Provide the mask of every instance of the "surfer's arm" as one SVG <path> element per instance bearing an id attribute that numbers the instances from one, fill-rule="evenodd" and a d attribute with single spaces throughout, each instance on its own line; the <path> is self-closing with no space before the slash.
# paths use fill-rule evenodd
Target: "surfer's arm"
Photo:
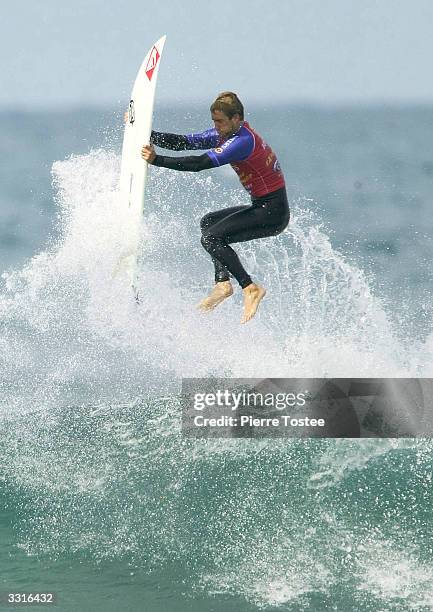
<path id="1" fill-rule="evenodd" d="M 182 135 L 152 131 L 150 142 L 153 144 L 162 148 L 179 151 L 180 150 L 186 150 L 209 149 L 217 145 L 218 140 L 218 136 L 215 129 L 213 128 L 200 133 L 194 133 L 187 135 Z"/>
<path id="2" fill-rule="evenodd" d="M 209 169 L 231 163 L 233 157 L 237 160 L 244 159 L 249 156 L 249 146 L 245 147 L 245 143 L 235 143 L 233 144 L 229 142 L 224 148 L 220 147 L 209 151 L 202 155 L 198 155 L 177 157 L 157 155 L 155 153 L 153 145 L 143 145 L 141 153 L 142 158 L 150 164 L 166 168 L 180 171 L 197 172 L 203 170 Z"/>
<path id="3" fill-rule="evenodd" d="M 214 165 L 211 159 L 206 153 L 202 155 L 199 155 L 176 157 L 156 155 L 151 163 L 157 166 L 180 171 L 198 172 L 207 169 L 213 168 Z"/>
<path id="4" fill-rule="evenodd" d="M 164 133 L 153 131 L 152 130 L 150 142 L 153 144 L 162 148 L 179 151 L 182 150 L 191 149 L 191 147 L 187 136 L 169 133 Z"/>

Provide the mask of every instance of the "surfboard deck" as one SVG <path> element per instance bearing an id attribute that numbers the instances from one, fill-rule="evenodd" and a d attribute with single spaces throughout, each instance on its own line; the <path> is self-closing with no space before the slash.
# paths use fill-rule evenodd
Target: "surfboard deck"
<path id="1" fill-rule="evenodd" d="M 156 85 L 162 53 L 166 39 L 165 35 L 152 45 L 145 57 L 136 76 L 129 103 L 128 112 L 129 117 L 124 130 L 119 187 L 121 202 L 129 218 L 129 230 L 125 246 L 112 275 L 125 274 L 138 302 L 137 275 L 137 264 L 140 230 L 145 202 L 145 192 L 148 169 L 148 165 L 141 157 L 141 147 L 150 142 Z"/>

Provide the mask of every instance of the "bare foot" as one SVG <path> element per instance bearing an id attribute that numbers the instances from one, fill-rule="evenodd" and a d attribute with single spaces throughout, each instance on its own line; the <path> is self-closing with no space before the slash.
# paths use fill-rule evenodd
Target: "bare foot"
<path id="1" fill-rule="evenodd" d="M 216 283 L 210 294 L 205 298 L 198 304 L 198 308 L 204 312 L 212 310 L 224 300 L 229 297 L 233 294 L 233 289 L 230 281 L 225 281 Z"/>
<path id="2" fill-rule="evenodd" d="M 244 312 L 240 323 L 245 323 L 249 321 L 255 314 L 257 310 L 259 303 L 266 293 L 265 289 L 253 283 L 252 283 L 243 289 L 244 301 Z"/>

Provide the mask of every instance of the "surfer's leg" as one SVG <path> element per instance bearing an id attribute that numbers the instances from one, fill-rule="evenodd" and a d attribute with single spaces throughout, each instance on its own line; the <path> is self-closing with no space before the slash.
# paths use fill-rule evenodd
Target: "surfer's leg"
<path id="1" fill-rule="evenodd" d="M 208 213 L 203 216 L 200 221 L 200 226 L 202 231 L 206 230 L 211 226 L 234 213 L 251 208 L 251 205 L 242 205 L 240 206 L 230 207 Z"/>
<path id="2" fill-rule="evenodd" d="M 198 308 L 204 312 L 212 310 L 227 298 L 233 294 L 233 288 L 230 281 L 230 274 L 224 265 L 215 257 L 211 256 L 214 265 L 215 275 L 215 285 L 209 294 L 198 304 Z M 248 208 L 248 206 L 236 206 L 208 213 L 201 219 L 200 224 L 202 233 L 217 222 L 237 211 Z"/>
<path id="3" fill-rule="evenodd" d="M 249 206 L 241 206 L 231 207 L 205 214 L 200 221 L 200 226 L 202 233 L 210 227 L 224 218 L 240 210 L 249 208 Z M 218 261 L 215 257 L 211 256 L 214 265 L 215 275 L 215 283 L 224 282 L 230 280 L 230 275 L 228 271 L 222 263 Z"/>
<path id="4" fill-rule="evenodd" d="M 252 282 L 251 278 L 242 265 L 236 253 L 229 245 L 230 243 L 241 242 L 276 235 L 282 232 L 289 222 L 290 215 L 285 192 L 277 199 L 273 198 L 272 201 L 261 200 L 259 204 L 244 208 L 225 217 L 204 230 L 202 238 L 202 244 L 209 254 L 223 264 L 226 269 L 235 277 L 242 288 L 244 293 L 244 314 L 241 322 L 246 322 L 254 316 L 259 303 L 266 293 L 265 289 Z"/>
<path id="5" fill-rule="evenodd" d="M 278 219 L 277 223 L 273 219 L 270 223 L 265 210 L 255 207 L 247 207 L 247 209 L 236 212 L 214 224 L 203 232 L 201 241 L 202 245 L 209 254 L 220 262 L 236 279 L 242 288 L 246 287 L 253 281 L 242 265 L 235 251 L 229 245 L 233 243 L 240 242 L 277 235 L 287 226 L 288 216 Z"/>

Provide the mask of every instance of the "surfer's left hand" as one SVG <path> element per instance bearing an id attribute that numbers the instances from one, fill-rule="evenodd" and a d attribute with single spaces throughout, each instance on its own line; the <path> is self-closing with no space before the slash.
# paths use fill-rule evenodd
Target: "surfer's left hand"
<path id="1" fill-rule="evenodd" d="M 156 154 L 153 145 L 146 145 L 142 147 L 141 153 L 141 157 L 146 161 L 151 164 L 152 164 L 156 156 Z"/>

